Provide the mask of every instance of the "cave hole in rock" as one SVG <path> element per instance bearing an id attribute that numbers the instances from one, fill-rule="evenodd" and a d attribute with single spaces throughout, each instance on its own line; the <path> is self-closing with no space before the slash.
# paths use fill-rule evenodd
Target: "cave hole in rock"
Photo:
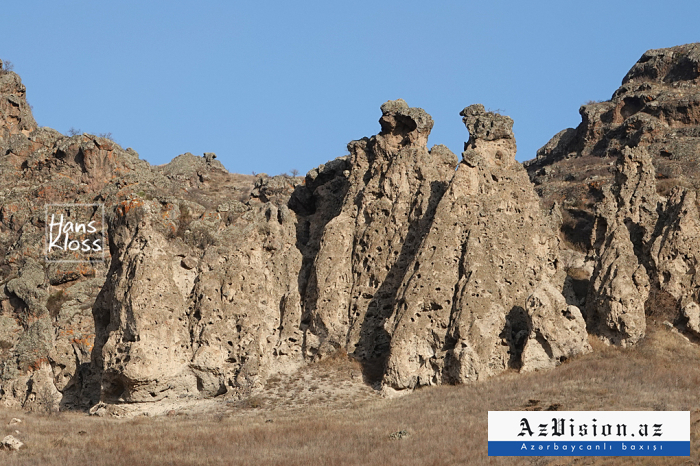
<path id="1" fill-rule="evenodd" d="M 525 309 L 519 306 L 514 306 L 506 316 L 506 322 L 503 330 L 500 336 L 509 346 L 509 367 L 519 370 L 522 365 L 522 360 L 521 356 L 528 338 L 530 330 L 532 326 L 531 320 Z"/>

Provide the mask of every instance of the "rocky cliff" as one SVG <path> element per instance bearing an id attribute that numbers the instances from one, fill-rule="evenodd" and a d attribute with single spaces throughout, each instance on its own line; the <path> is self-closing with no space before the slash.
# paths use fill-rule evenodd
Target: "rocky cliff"
<path id="1" fill-rule="evenodd" d="M 365 383 L 401 390 L 426 385 L 475 382 L 510 369 L 525 371 L 548 369 L 591 350 L 589 337 L 626 347 L 643 340 L 647 326 L 663 320 L 692 337 L 700 336 L 698 212 L 695 189 L 698 139 L 698 44 L 646 52 L 609 101 L 582 106 L 582 125 L 559 134 L 524 166 L 515 160 L 516 146 L 511 119 L 472 104 L 460 113 L 469 135 L 460 160 L 444 146 L 426 147 L 433 120 L 425 111 L 398 100 L 382 104 L 379 134 L 348 143 L 348 154 L 310 171 L 305 178 L 236 175 L 227 172 L 212 153 L 180 155 L 164 166 L 151 166 L 109 139 L 86 134 L 69 136 L 35 125 L 19 76 L 9 71 L 0 75 L 0 401 L 29 409 L 86 409 L 97 404 L 154 403 L 169 399 L 242 398 L 263 389 L 270 377 L 345 352 L 362 364 Z M 99 227 L 103 249 L 89 257 L 67 247 L 58 262 L 47 254 L 46 234 L 54 228 L 49 209 L 82 205 L 82 222 Z"/>
<path id="2" fill-rule="evenodd" d="M 633 344 L 644 336 L 647 321 L 667 321 L 690 333 L 698 298 L 695 279 L 697 209 L 694 201 L 699 184 L 698 156 L 700 147 L 700 44 L 690 44 L 671 48 L 647 51 L 629 71 L 609 101 L 588 103 L 580 108 L 582 123 L 575 129 L 567 129 L 559 133 L 537 153 L 537 157 L 525 165 L 546 207 L 555 204 L 562 209 L 561 235 L 567 246 L 587 254 L 586 267 L 573 269 L 571 280 L 576 282 L 588 323 L 589 331 L 610 342 L 623 345 Z"/>
<path id="3" fill-rule="evenodd" d="M 700 44 L 689 44 L 666 49 L 648 50 L 623 78 L 622 84 L 608 101 L 590 102 L 579 108 L 582 120 L 578 127 L 565 129 L 556 135 L 536 153 L 538 157 L 524 164 L 547 208 L 556 202 L 562 207 L 564 223 L 562 229 L 566 240 L 576 248 L 587 250 L 595 216 L 595 207 L 602 199 L 602 187 L 612 181 L 617 154 L 625 147 L 642 147 L 647 151 L 654 166 L 658 193 L 665 196 L 677 185 L 697 190 L 700 186 L 697 154 L 700 149 L 700 95 L 698 84 L 700 73 Z"/>

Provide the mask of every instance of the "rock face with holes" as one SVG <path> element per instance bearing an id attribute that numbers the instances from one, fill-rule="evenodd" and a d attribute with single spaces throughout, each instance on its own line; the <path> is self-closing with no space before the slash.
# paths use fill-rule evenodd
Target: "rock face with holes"
<path id="1" fill-rule="evenodd" d="M 257 249 L 296 258 L 293 216 L 284 205 L 296 182 L 292 177 L 259 177 L 258 184 L 274 184 L 281 208 L 263 203 L 253 196 L 256 177 L 228 173 L 211 152 L 202 157 L 185 153 L 164 166 L 152 167 L 130 148 L 125 150 L 111 140 L 86 134 L 65 136 L 52 129 L 37 127 L 26 99 L 26 90 L 16 73 L 1 71 L 0 76 L 0 314 L 0 402 L 7 406 L 41 410 L 88 408 L 104 398 L 114 399 L 134 393 L 130 400 L 159 399 L 163 394 L 218 393 L 222 388 L 203 376 L 198 378 L 197 367 L 211 368 L 217 360 L 207 361 L 205 346 L 221 343 L 226 360 L 231 344 L 250 347 L 260 345 L 278 329 L 265 327 L 255 339 L 228 338 L 226 342 L 193 333 L 202 330 L 191 321 L 181 322 L 183 315 L 199 316 L 206 313 L 205 304 L 195 305 L 190 299 L 199 267 L 226 268 L 214 260 L 202 262 L 202 249 L 215 241 L 226 242 L 225 227 L 242 221 L 240 233 L 261 244 Z M 106 232 L 104 261 L 49 262 L 44 255 L 47 204 L 103 204 L 107 222 L 103 223 L 99 215 L 92 218 Z M 257 256 L 249 251 L 252 287 L 263 287 L 267 278 L 269 256 Z M 299 318 L 299 299 L 292 293 L 285 297 L 286 319 Z M 219 296 L 224 285 L 224 271 L 218 270 L 222 283 L 211 289 L 200 283 L 197 290 L 202 297 Z M 272 273 L 290 289 L 297 278 L 295 270 L 289 278 L 281 267 Z M 152 307 L 156 293 L 162 293 L 169 308 Z M 183 379 L 182 386 L 153 383 L 160 376 L 170 381 Z M 268 241 L 244 228 L 252 222 Z M 172 364 L 185 358 L 188 372 L 180 370 Z M 234 260 L 245 260 L 245 253 L 231 253 Z M 147 260 L 146 269 L 136 267 L 140 260 Z M 220 319 L 215 315 L 206 315 L 207 322 Z M 283 299 L 271 292 L 268 299 Z M 279 321 L 279 306 L 273 306 Z M 111 253 L 119 258 L 111 264 Z"/>
<path id="2" fill-rule="evenodd" d="M 367 381 L 382 382 L 393 389 L 481 380 L 511 368 L 527 371 L 547 369 L 591 350 L 588 331 L 610 343 L 626 346 L 640 341 L 650 320 L 670 320 L 678 328 L 700 336 L 700 218 L 697 205 L 697 151 L 700 146 L 700 44 L 648 51 L 630 71 L 610 101 L 583 105 L 581 126 L 558 133 L 525 168 L 516 161 L 511 119 L 472 104 L 460 113 L 470 135 L 460 162 L 445 146 L 426 147 L 433 118 L 399 99 L 381 105 L 380 134 L 349 143 L 348 153 L 309 172 L 304 179 L 229 174 L 213 153 L 180 155 L 164 166 L 154 167 L 109 139 L 83 134 L 69 137 L 36 125 L 18 75 L 0 72 L 0 402 L 27 409 L 86 408 L 98 402 L 110 404 L 250 395 L 271 376 L 344 350 L 362 363 Z M 47 262 L 42 251 L 46 224 L 44 205 L 61 203 L 101 204 L 105 209 L 105 260 L 75 264 Z"/>
<path id="3" fill-rule="evenodd" d="M 435 146 L 429 151 L 425 145 L 434 120 L 420 108 L 410 108 L 402 99 L 382 104 L 381 132 L 371 138 L 352 142 L 347 146 L 350 153 L 347 190 L 338 214 L 326 224 L 304 296 L 305 313 L 303 323 L 308 326 L 305 331 L 306 351 L 309 357 L 343 348 L 368 364 L 379 361 L 388 353 L 390 337 L 386 324 L 392 313 L 397 291 L 423 238 L 430 228 L 435 209 L 453 174 L 458 160 L 445 146 Z"/>
<path id="4" fill-rule="evenodd" d="M 96 304 L 96 363 L 102 370 L 102 400 L 132 402 L 157 401 L 165 397 L 210 397 L 233 391 L 249 391 L 264 380 L 275 365 L 273 356 L 278 345 L 280 359 L 300 361 L 299 335 L 293 348 L 286 347 L 282 336 L 286 321 L 298 322 L 300 311 L 296 280 L 302 257 L 294 246 L 295 228 L 292 215 L 286 206 L 262 205 L 225 220 L 217 213 L 166 205 L 153 201 L 131 201 L 119 207 L 110 223 L 112 262 L 109 274 Z M 180 237 L 175 230 L 188 221 L 185 233 Z M 288 324 L 284 336 L 295 335 Z"/>
<path id="5" fill-rule="evenodd" d="M 697 168 L 700 143 L 700 43 L 647 51 L 631 69 L 609 101 L 591 102 L 581 107 L 582 123 L 575 129 L 569 128 L 559 133 L 537 153 L 537 158 L 524 164 L 546 207 L 555 204 L 561 207 L 561 232 L 566 244 L 587 253 L 585 263 L 594 265 L 592 274 L 580 267 L 572 267 L 567 283 L 572 285 L 565 294 L 582 305 L 589 330 L 611 343 L 622 345 L 633 344 L 641 339 L 649 322 L 672 321 L 676 327 L 696 334 L 698 317 L 697 259 L 699 255 L 696 234 L 699 223 L 695 196 L 700 185 L 700 172 Z"/>
<path id="6" fill-rule="evenodd" d="M 95 403 L 157 402 L 169 398 L 207 398 L 224 394 L 242 397 L 263 386 L 270 374 L 289 371 L 342 348 L 362 362 L 369 380 L 380 381 L 387 367 L 390 384 L 401 387 L 440 382 L 462 382 L 495 374 L 518 361 L 531 333 L 537 343 L 562 337 L 541 329 L 562 310 L 553 305 L 530 318 L 524 303 L 537 284 L 553 275 L 556 240 L 517 161 L 511 119 L 486 112 L 481 105 L 466 108 L 462 115 L 471 135 L 462 164 L 445 146 L 426 147 L 433 121 L 428 114 L 399 100 L 383 104 L 380 134 L 348 144 L 349 154 L 310 171 L 302 184 L 290 176 L 248 178 L 228 173 L 211 152 L 202 157 L 184 153 L 165 166 L 151 167 L 110 140 L 83 135 L 67 137 L 43 128 L 12 126 L 2 172 L 15 178 L 0 209 L 6 263 L 0 331 L 5 355 L 0 395 L 6 403 L 29 407 L 85 407 Z M 104 204 L 109 251 L 103 263 L 74 266 L 44 265 L 32 248 L 40 251 L 43 224 L 37 210 L 21 200 L 26 190 L 44 201 Z M 552 362 L 576 353 L 565 349 L 549 355 Z"/>
<path id="7" fill-rule="evenodd" d="M 475 381 L 494 375 L 520 363 L 520 352 L 531 334 L 533 340 L 571 338 L 565 326 L 560 333 L 541 331 L 545 326 L 542 321 L 552 318 L 539 311 L 542 306 L 532 306 L 529 314 L 525 304 L 539 283 L 546 282 L 555 275 L 557 237 L 541 210 L 538 199 L 523 167 L 514 159 L 516 148 L 511 118 L 485 111 L 482 105 L 472 105 L 461 112 L 470 135 L 463 157 L 445 193 L 437 205 L 431 227 L 411 264 L 398 292 L 391 328 L 392 342 L 383 382 L 397 389 L 410 388 L 421 385 Z M 583 353 L 588 349 L 586 340 L 579 337 L 583 322 L 579 314 L 571 313 L 576 325 L 574 351 L 568 351 L 561 342 L 561 354 Z M 554 296 L 557 304 L 564 300 L 560 292 L 549 286 L 545 289 Z M 548 356 L 559 358 L 559 353 Z M 559 309 L 546 311 L 556 313 Z"/>
<path id="8" fill-rule="evenodd" d="M 700 222 L 694 190 L 675 187 L 668 198 L 657 194 L 656 177 L 652 161 L 644 147 L 624 148 L 617 157 L 615 182 L 604 189 L 604 201 L 598 205 L 593 238 L 597 259 L 587 299 L 587 318 L 589 330 L 611 343 L 624 346 L 636 343 L 644 336 L 648 318 L 671 321 L 680 328 L 697 334 L 698 326 L 698 260 L 700 256 Z"/>
<path id="9" fill-rule="evenodd" d="M 611 187 L 605 186 L 603 202 L 598 206 L 598 216 L 595 227 L 598 261 L 593 273 L 587 303 L 588 322 L 592 330 L 612 343 L 621 345 L 634 344 L 644 336 L 646 325 L 644 305 L 649 296 L 650 282 L 645 265 L 645 245 L 649 243 L 655 228 L 659 199 L 656 193 L 654 168 L 646 151 L 641 148 L 634 149 L 624 148 L 620 154 L 616 167 L 616 181 Z"/>

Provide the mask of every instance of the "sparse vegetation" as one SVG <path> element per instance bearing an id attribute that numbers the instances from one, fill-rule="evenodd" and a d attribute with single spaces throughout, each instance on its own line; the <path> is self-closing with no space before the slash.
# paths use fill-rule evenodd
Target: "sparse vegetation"
<path id="1" fill-rule="evenodd" d="M 46 306 L 48 310 L 51 317 L 55 318 L 59 315 L 62 305 L 69 299 L 63 290 L 59 290 L 59 291 L 50 295 L 47 301 Z"/>
<path id="2" fill-rule="evenodd" d="M 189 208 L 185 205 L 180 205 L 180 215 L 178 221 L 178 227 L 175 233 L 175 236 L 184 239 L 185 233 L 189 228 L 192 219 Z"/>
<path id="3" fill-rule="evenodd" d="M 205 249 L 215 244 L 216 244 L 216 238 L 205 228 L 196 228 L 192 230 L 192 234 L 191 236 L 193 244 L 197 247 L 201 249 Z"/>
<path id="4" fill-rule="evenodd" d="M 14 66 L 12 62 L 8 60 L 0 60 L 0 64 L 1 64 L 0 68 L 0 72 L 5 73 L 10 72 L 14 70 Z"/>
<path id="5" fill-rule="evenodd" d="M 150 193 L 146 193 L 143 189 L 136 194 L 140 197 L 146 200 L 153 200 L 154 198 L 152 194 Z"/>
<path id="6" fill-rule="evenodd" d="M 44 386 L 36 393 L 35 404 L 35 411 L 48 415 L 58 414 L 56 403 L 54 399 L 53 394 L 48 386 Z"/>
<path id="7" fill-rule="evenodd" d="M 82 134 L 82 131 L 73 127 L 72 127 L 68 130 L 67 135 L 70 137 Z"/>

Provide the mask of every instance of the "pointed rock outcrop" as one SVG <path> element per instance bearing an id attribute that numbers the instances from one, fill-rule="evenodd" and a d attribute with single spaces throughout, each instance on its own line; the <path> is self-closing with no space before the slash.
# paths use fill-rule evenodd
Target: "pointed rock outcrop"
<path id="1" fill-rule="evenodd" d="M 430 227 L 435 209 L 457 164 L 456 158 L 445 146 L 436 146 L 429 151 L 425 145 L 434 121 L 424 110 L 410 107 L 401 99 L 382 104 L 381 132 L 374 137 L 351 142 L 348 146 L 350 154 L 349 186 L 339 213 L 325 227 L 305 297 L 306 351 L 309 356 L 342 347 L 363 361 L 381 360 L 388 352 L 390 340 L 385 324 L 392 314 L 397 290 L 403 279 L 422 239 Z"/>
<path id="2" fill-rule="evenodd" d="M 524 169 L 515 159 L 516 146 L 510 118 L 486 111 L 482 105 L 473 105 L 464 109 L 461 114 L 470 134 L 461 162 L 436 209 L 430 230 L 420 247 L 399 290 L 392 327 L 391 350 L 383 382 L 397 390 L 421 385 L 475 381 L 500 373 L 510 366 L 518 366 L 521 351 L 531 332 L 536 332 L 540 326 L 532 326 L 526 308 L 527 299 L 541 282 L 546 281 L 555 273 L 557 237 L 541 210 L 538 199 Z M 558 300 L 563 299 L 558 291 L 552 290 Z M 543 338 L 562 337 L 543 333 Z"/>
<path id="3" fill-rule="evenodd" d="M 21 133 L 27 135 L 38 127 L 32 115 L 31 108 L 26 99 L 26 88 L 22 83 L 20 78 L 16 73 L 2 69 L 3 64 L 0 60 L 0 144 L 2 144 L 12 135 Z"/>
<path id="4" fill-rule="evenodd" d="M 653 236 L 661 200 L 656 193 L 655 172 L 650 158 L 644 148 L 625 148 L 621 151 L 616 164 L 615 184 L 604 189 L 604 198 L 597 211 L 594 242 L 597 247 L 598 261 L 593 272 L 587 300 L 587 320 L 590 330 L 612 344 L 624 346 L 635 343 L 644 336 L 646 328 L 645 306 L 650 290 L 650 280 L 645 266 L 648 262 L 648 245 Z"/>

